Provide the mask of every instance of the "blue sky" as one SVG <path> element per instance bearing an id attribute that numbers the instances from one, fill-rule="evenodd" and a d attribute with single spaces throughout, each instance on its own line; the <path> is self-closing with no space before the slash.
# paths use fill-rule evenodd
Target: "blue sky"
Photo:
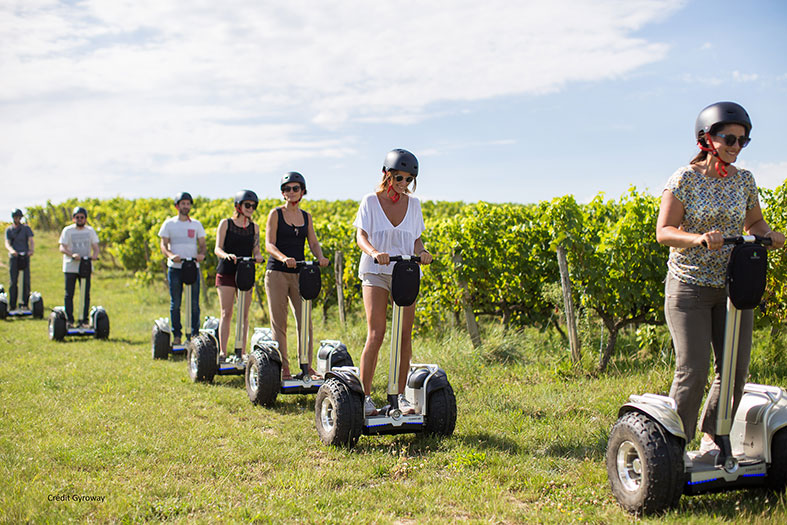
<path id="1" fill-rule="evenodd" d="M 753 120 L 752 142 L 737 163 L 752 170 L 760 186 L 773 188 L 787 179 L 787 150 L 782 125 L 787 119 L 787 3 L 777 0 L 730 1 L 616 0 L 528 2 L 458 0 L 442 2 L 341 0 L 272 2 L 259 0 L 197 1 L 137 0 L 4 0 L 0 6 L 0 214 L 8 218 L 13 208 L 73 197 L 172 196 L 182 190 L 211 197 L 229 197 L 242 188 L 254 189 L 261 197 L 279 197 L 279 177 L 290 169 L 305 174 L 311 199 L 357 199 L 374 188 L 385 153 L 396 146 L 412 150 L 422 163 L 417 193 L 424 199 L 529 203 L 571 193 L 584 203 L 600 192 L 617 199 L 631 184 L 657 194 L 670 174 L 694 155 L 693 125 L 700 108 L 719 100 L 735 100 L 747 108 Z"/>

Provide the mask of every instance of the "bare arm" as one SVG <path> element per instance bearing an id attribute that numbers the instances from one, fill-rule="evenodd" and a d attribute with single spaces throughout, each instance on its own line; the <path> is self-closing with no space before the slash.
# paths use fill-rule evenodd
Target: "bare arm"
<path id="1" fill-rule="evenodd" d="M 206 241 L 206 237 L 199 237 L 198 240 L 198 251 L 196 259 L 199 263 L 205 259 L 207 252 Z"/>
<path id="2" fill-rule="evenodd" d="M 430 264 L 432 261 L 432 256 L 426 249 L 420 236 L 414 243 L 414 247 L 415 255 L 420 255 L 420 260 L 422 264 Z"/>
<path id="3" fill-rule="evenodd" d="M 169 259 L 171 259 L 175 262 L 180 262 L 180 257 L 169 249 L 170 245 L 170 239 L 167 237 L 160 237 L 160 247 L 162 254 Z"/>
<path id="4" fill-rule="evenodd" d="M 214 253 L 221 259 L 230 259 L 234 261 L 236 260 L 236 256 L 233 254 L 229 254 L 223 250 L 222 246 L 223 246 L 227 231 L 228 227 L 227 222 L 230 219 L 223 219 L 220 223 L 217 229 L 217 234 L 216 241 L 214 249 Z"/>
<path id="5" fill-rule="evenodd" d="M 277 239 L 278 215 L 275 207 L 269 214 L 266 225 L 266 241 L 265 245 L 267 253 L 271 255 L 277 260 L 285 264 L 289 268 L 296 268 L 295 259 L 288 257 L 279 250 L 276 245 Z"/>
<path id="6" fill-rule="evenodd" d="M 11 245 L 7 236 L 5 236 L 5 246 L 10 255 L 16 255 L 17 253 L 13 248 Z"/>
<path id="7" fill-rule="evenodd" d="M 376 260 L 378 264 L 390 264 L 390 255 L 387 253 L 377 251 L 368 239 L 368 234 L 362 229 L 358 227 L 356 234 L 356 242 L 362 251 Z"/>
<path id="8" fill-rule="evenodd" d="M 323 267 L 329 265 L 329 260 L 325 258 L 315 232 L 311 215 L 307 213 L 307 237 L 311 253 L 318 259 L 319 265 Z"/>
<path id="9" fill-rule="evenodd" d="M 784 247 L 785 238 L 784 234 L 780 232 L 772 231 L 770 227 L 764 219 L 760 205 L 758 204 L 751 209 L 747 211 L 744 223 L 744 229 L 750 234 L 764 237 L 768 237 L 772 239 L 772 243 L 771 248 L 776 249 Z"/>
<path id="10" fill-rule="evenodd" d="M 700 234 L 683 231 L 680 226 L 686 210 L 683 205 L 670 190 L 663 190 L 656 228 L 656 238 L 659 243 L 676 248 L 688 248 L 702 245 L 703 240 L 709 249 L 720 249 L 723 243 L 723 235 L 717 230 Z"/>
<path id="11" fill-rule="evenodd" d="M 99 257 L 100 250 L 99 249 L 99 244 L 97 243 L 92 243 L 91 245 L 92 259 L 96 261 Z"/>
<path id="12" fill-rule="evenodd" d="M 257 263 L 261 263 L 263 260 L 263 256 L 261 252 L 260 243 L 259 225 L 255 222 L 255 231 L 253 245 L 253 255 Z"/>

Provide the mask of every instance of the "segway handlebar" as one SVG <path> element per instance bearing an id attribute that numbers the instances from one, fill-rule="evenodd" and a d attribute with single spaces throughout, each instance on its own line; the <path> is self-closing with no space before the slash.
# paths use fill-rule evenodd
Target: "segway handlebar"
<path id="1" fill-rule="evenodd" d="M 319 261 L 315 259 L 316 260 L 307 260 L 295 261 L 296 267 L 296 268 L 300 268 L 306 266 L 319 266 Z"/>
<path id="2" fill-rule="evenodd" d="M 770 246 L 772 243 L 772 238 L 755 235 L 737 235 L 739 236 L 724 237 L 723 242 L 724 245 L 737 245 L 747 243 L 753 243 L 765 246 Z M 702 245 L 707 248 L 707 243 L 703 239 Z"/>
<path id="3" fill-rule="evenodd" d="M 417 263 L 421 262 L 420 256 L 416 255 L 396 255 L 388 257 L 390 262 L 409 261 L 413 261 Z M 375 263 L 378 263 L 377 259 L 374 258 Z"/>

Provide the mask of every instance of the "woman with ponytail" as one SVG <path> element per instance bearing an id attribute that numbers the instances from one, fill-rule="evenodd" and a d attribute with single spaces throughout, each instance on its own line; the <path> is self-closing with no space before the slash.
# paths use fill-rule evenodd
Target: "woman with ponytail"
<path id="1" fill-rule="evenodd" d="M 250 190 L 241 190 L 236 195 L 234 201 L 235 210 L 233 216 L 222 220 L 217 229 L 216 242 L 214 252 L 219 259 L 215 284 L 218 291 L 221 313 L 219 325 L 220 352 L 222 361 L 227 360 L 238 363 L 242 362 L 243 350 L 240 355 L 227 356 L 227 347 L 235 297 L 237 292 L 235 278 L 237 258 L 253 256 L 257 263 L 262 262 L 263 258 L 260 249 L 259 226 L 251 220 L 259 202 L 256 193 Z M 243 340 L 241 348 L 245 350 L 251 294 L 246 294 L 245 317 L 243 321 Z M 236 333 L 236 338 L 242 335 Z"/>
<path id="2" fill-rule="evenodd" d="M 375 192 L 367 195 L 362 199 L 355 221 L 357 243 L 362 252 L 359 268 L 359 276 L 362 280 L 362 292 L 367 321 L 367 337 L 361 357 L 360 371 L 365 397 L 364 409 L 367 416 L 377 413 L 370 396 L 371 386 L 379 352 L 385 333 L 393 267 L 390 263 L 390 255 L 418 255 L 422 264 L 431 264 L 431 255 L 425 248 L 420 236 L 425 228 L 419 200 L 411 194 L 410 185 L 415 189 L 419 171 L 417 158 L 407 150 L 395 149 L 387 153 L 382 170 L 382 179 Z M 412 413 L 413 409 L 403 395 L 412 351 L 411 336 L 415 313 L 415 303 L 404 308 L 399 385 L 399 407 L 403 413 Z"/>
<path id="3" fill-rule="evenodd" d="M 733 165 L 742 149 L 750 142 L 751 122 L 745 109 L 734 102 L 720 102 L 704 108 L 696 120 L 695 135 L 700 151 L 688 166 L 681 167 L 670 177 L 662 194 L 656 232 L 657 241 L 670 247 L 665 293 L 665 315 L 676 353 L 676 367 L 670 395 L 676 403 L 689 442 L 694 438 L 698 415 L 708 377 L 710 349 L 714 352 L 715 374 L 702 415 L 700 429 L 703 433 L 699 454 L 693 461 L 713 462 L 719 450 L 714 441 L 726 312 L 725 275 L 731 247 L 722 245 L 724 237 L 740 235 L 744 229 L 748 234 L 771 237 L 773 249 L 784 247 L 784 234 L 772 231 L 765 221 L 759 204 L 757 187 L 752 173 Z M 737 409 L 748 374 L 752 338 L 753 310 L 743 310 L 733 393 L 733 413 Z"/>
<path id="4" fill-rule="evenodd" d="M 266 230 L 266 250 L 269 255 L 265 275 L 265 285 L 272 330 L 282 358 L 282 380 L 291 379 L 287 347 L 287 306 L 288 300 L 295 318 L 296 331 L 299 335 L 302 330 L 308 330 L 309 340 L 307 351 L 309 363 L 309 374 L 314 378 L 318 377 L 311 365 L 313 357 L 312 326 L 304 327 L 300 325 L 301 307 L 297 262 L 305 259 L 304 245 L 307 240 L 312 254 L 317 258 L 321 267 L 328 266 L 329 260 L 324 257 L 315 232 L 311 215 L 299 208 L 303 196 L 307 194 L 305 177 L 297 172 L 288 172 L 281 178 L 280 187 L 285 204 L 274 208 L 268 215 Z M 298 348 L 300 354 L 303 349 Z M 301 340 L 299 336 L 298 346 Z"/>

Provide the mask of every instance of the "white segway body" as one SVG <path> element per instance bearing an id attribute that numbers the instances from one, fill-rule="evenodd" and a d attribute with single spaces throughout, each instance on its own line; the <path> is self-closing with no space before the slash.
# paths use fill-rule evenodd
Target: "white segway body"
<path id="1" fill-rule="evenodd" d="M 186 308 L 184 328 L 184 342 L 178 345 L 172 344 L 172 329 L 170 319 L 162 317 L 155 320 L 151 335 L 152 353 L 153 359 L 167 359 L 170 354 L 177 355 L 187 355 L 187 342 L 191 338 L 192 328 L 192 313 L 191 309 L 192 293 L 192 285 L 199 277 L 196 262 L 192 259 L 184 259 L 182 265 L 184 286 L 183 291 L 183 298 L 181 305 L 185 304 Z"/>
<path id="2" fill-rule="evenodd" d="M 299 273 L 299 289 L 301 296 L 301 307 L 299 345 L 301 352 L 299 356 L 300 373 L 288 379 L 281 379 L 282 358 L 278 343 L 274 340 L 272 331 L 268 328 L 255 328 L 251 341 L 252 350 L 246 368 L 246 381 L 247 393 L 251 402 L 265 406 L 272 406 L 275 402 L 278 394 L 316 394 L 324 382 L 325 373 L 337 366 L 352 366 L 353 363 L 345 345 L 335 340 L 322 340 L 318 351 L 317 364 L 317 372 L 320 378 L 312 378 L 310 374 L 307 349 L 309 345 L 309 327 L 311 319 L 312 302 L 319 294 L 321 283 L 321 275 L 316 261 L 296 261 L 297 266 L 301 269 Z"/>
<path id="3" fill-rule="evenodd" d="M 787 391 L 779 387 L 753 384 L 746 384 L 737 412 L 732 414 L 732 393 L 739 332 L 740 310 L 728 299 L 726 327 L 716 439 L 721 451 L 714 461 L 700 460 L 698 451 L 684 451 L 688 440 L 674 400 L 669 397 L 655 394 L 633 395 L 619 411 L 619 419 L 610 432 L 606 461 L 609 480 L 613 493 L 623 508 L 634 514 L 658 513 L 675 506 L 683 494 L 689 495 L 764 486 L 783 491 L 787 477 Z M 755 243 L 755 237 L 725 238 L 725 244 Z"/>
<path id="4" fill-rule="evenodd" d="M 434 435 L 450 436 L 455 428 L 456 418 L 456 400 L 445 371 L 435 364 L 410 364 L 404 396 L 416 411 L 406 415 L 398 407 L 398 380 L 400 365 L 403 308 L 414 303 L 417 296 L 420 282 L 420 270 L 417 265 L 418 257 L 391 257 L 391 261 L 397 261 L 392 280 L 393 316 L 388 388 L 388 404 L 371 415 L 364 415 L 363 403 L 364 395 L 359 368 L 351 366 L 336 367 L 325 373 L 325 382 L 318 392 L 315 405 L 315 424 L 323 444 L 350 447 L 354 446 L 360 435 L 385 435 L 422 432 Z"/>
<path id="5" fill-rule="evenodd" d="M 50 314 L 48 328 L 50 339 L 61 341 L 67 336 L 74 336 L 81 337 L 90 336 L 100 339 L 108 339 L 110 331 L 110 324 L 108 315 L 103 306 L 94 306 L 89 310 L 85 325 L 67 327 L 67 317 L 64 305 L 53 308 Z M 86 294 L 86 282 L 84 277 L 89 276 L 92 272 L 92 264 L 90 258 L 83 258 L 80 262 L 80 298 L 78 310 L 80 317 L 84 311 Z"/>

